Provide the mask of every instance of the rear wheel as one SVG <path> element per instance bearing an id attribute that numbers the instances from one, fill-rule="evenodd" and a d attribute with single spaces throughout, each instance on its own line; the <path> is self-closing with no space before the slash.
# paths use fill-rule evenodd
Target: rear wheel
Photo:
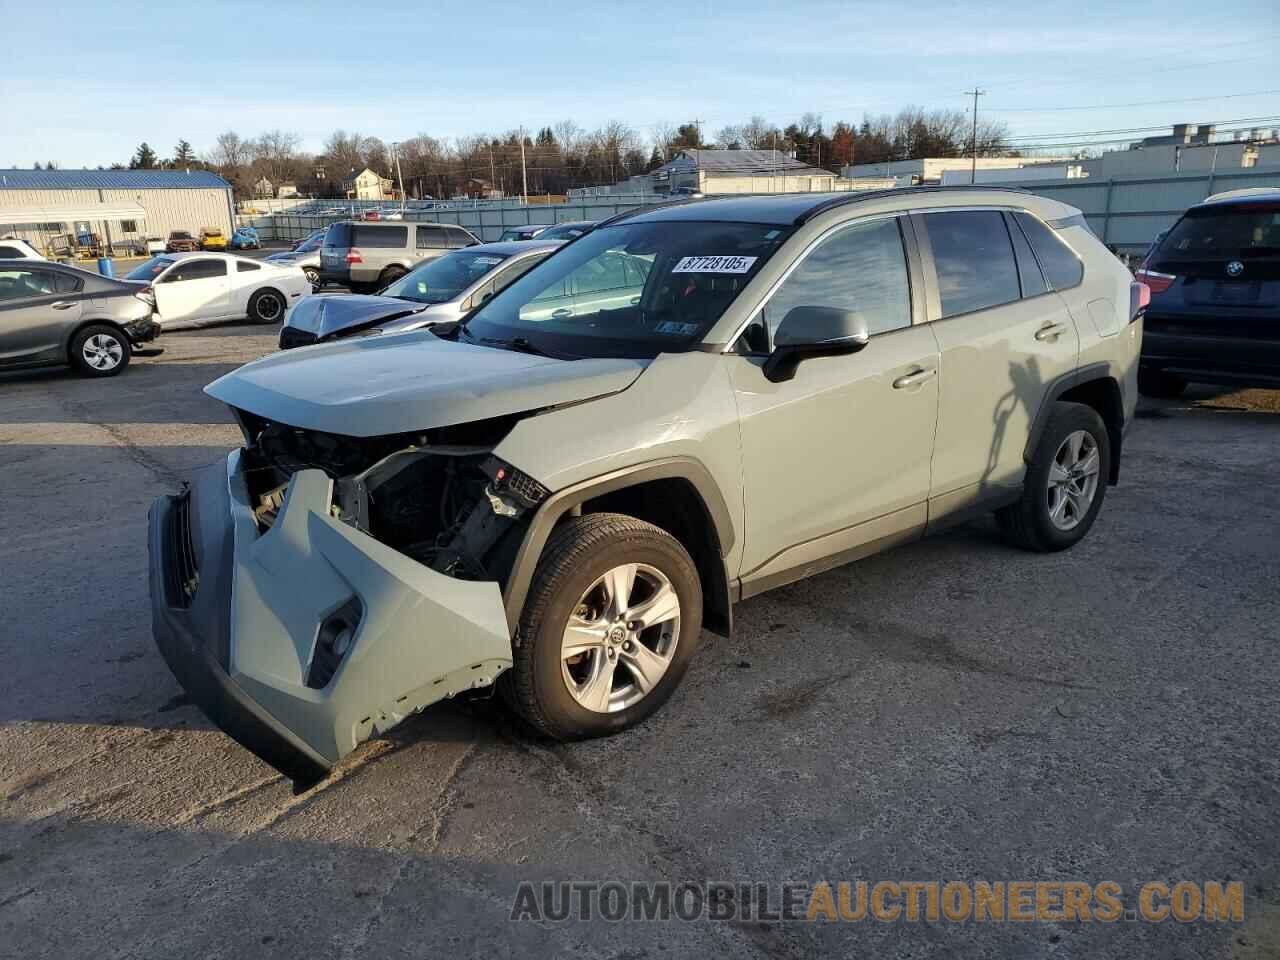
<path id="1" fill-rule="evenodd" d="M 1103 502 L 1110 469 L 1109 435 L 1099 414 L 1089 406 L 1061 401 L 1055 403 L 1026 474 L 1022 496 L 1019 501 L 997 512 L 997 519 L 1007 539 L 1017 546 L 1040 552 L 1063 550 L 1072 546 L 1084 537 L 1091 527 Z"/>
<path id="2" fill-rule="evenodd" d="M 258 324 L 271 324 L 281 322 L 285 312 L 285 300 L 281 293 L 271 288 L 256 291 L 251 298 L 248 305 L 248 316 L 251 322 Z"/>
<path id="3" fill-rule="evenodd" d="M 378 289 L 382 289 L 404 276 L 408 272 L 402 267 L 394 265 L 384 269 L 380 275 L 379 280 L 377 285 Z"/>
<path id="4" fill-rule="evenodd" d="M 318 292 L 321 286 L 321 282 L 318 269 L 313 267 L 307 267 L 303 269 L 306 277 L 311 286 L 313 292 Z"/>
<path id="5" fill-rule="evenodd" d="M 506 700 L 540 732 L 562 741 L 613 734 L 639 723 L 659 709 L 678 684 L 693 655 L 701 629 L 702 593 L 695 565 L 682 545 L 662 529 L 626 515 L 601 513 L 570 519 L 559 527 L 548 542 L 530 588 L 513 653 L 514 665 L 500 685 Z"/>
<path id="6" fill-rule="evenodd" d="M 1148 397 L 1163 399 L 1172 399 L 1181 396 L 1187 385 L 1187 380 L 1156 370 L 1145 370 L 1140 368 L 1138 375 L 1138 389 L 1141 394 Z"/>
<path id="7" fill-rule="evenodd" d="M 70 359 L 73 366 L 82 374 L 93 377 L 107 377 L 117 375 L 127 367 L 131 356 L 131 346 L 127 338 L 118 330 L 108 325 L 99 324 L 86 327 L 73 338 L 70 348 Z"/>

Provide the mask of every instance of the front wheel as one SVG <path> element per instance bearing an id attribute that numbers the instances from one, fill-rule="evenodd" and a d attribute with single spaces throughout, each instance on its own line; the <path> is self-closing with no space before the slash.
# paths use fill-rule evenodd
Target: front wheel
<path id="1" fill-rule="evenodd" d="M 248 305 L 248 316 L 251 322 L 258 324 L 273 324 L 281 321 L 285 312 L 285 303 L 283 295 L 276 290 L 268 288 L 256 292 L 251 298 Z"/>
<path id="2" fill-rule="evenodd" d="M 1026 474 L 1023 492 L 1019 501 L 997 512 L 997 519 L 1007 539 L 1015 545 L 1038 552 L 1058 551 L 1071 547 L 1085 536 L 1093 524 L 1102 504 L 1110 471 L 1109 435 L 1101 418 L 1095 410 L 1083 404 L 1060 401 L 1054 404 Z"/>
<path id="3" fill-rule="evenodd" d="M 600 513 L 567 520 L 553 533 L 539 562 L 523 612 L 513 652 L 513 666 L 500 685 L 509 704 L 542 733 L 561 741 L 613 734 L 641 722 L 658 710 L 678 685 L 694 653 L 702 624 L 702 590 L 696 567 L 684 547 L 668 533 L 653 525 L 622 514 Z"/>

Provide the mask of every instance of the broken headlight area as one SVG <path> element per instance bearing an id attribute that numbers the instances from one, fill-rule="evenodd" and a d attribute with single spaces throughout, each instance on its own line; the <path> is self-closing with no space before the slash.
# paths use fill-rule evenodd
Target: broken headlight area
<path id="1" fill-rule="evenodd" d="M 543 485 L 491 454 L 517 418 L 503 418 L 418 433 L 371 438 L 344 437 L 269 422 L 241 413 L 241 422 L 248 440 L 245 475 L 259 530 L 270 529 L 283 505 L 293 474 L 302 469 L 321 469 L 335 482 L 331 515 L 438 572 L 466 580 L 505 580 L 529 514 L 549 493 Z"/>

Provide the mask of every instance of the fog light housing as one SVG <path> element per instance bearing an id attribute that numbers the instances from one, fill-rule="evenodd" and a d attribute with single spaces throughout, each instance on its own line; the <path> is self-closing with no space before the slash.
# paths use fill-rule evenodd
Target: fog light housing
<path id="1" fill-rule="evenodd" d="M 353 646 L 362 611 L 360 601 L 353 597 L 342 606 L 326 617 L 318 631 L 305 684 L 312 689 L 321 689 L 328 685 Z"/>

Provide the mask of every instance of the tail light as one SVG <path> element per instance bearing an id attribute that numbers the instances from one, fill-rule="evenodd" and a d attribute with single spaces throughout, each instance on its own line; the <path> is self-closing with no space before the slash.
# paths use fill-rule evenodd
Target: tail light
<path id="1" fill-rule="evenodd" d="M 356 249 L 350 249 L 347 253 L 345 259 L 347 264 L 356 264 L 363 263 L 363 259 L 361 253 Z"/>
<path id="2" fill-rule="evenodd" d="M 1158 294 L 1167 290 L 1177 278 L 1176 275 L 1158 272 L 1142 267 L 1136 273 L 1137 279 L 1149 288 L 1149 294 Z"/>
<path id="3" fill-rule="evenodd" d="M 149 285 L 147 285 L 133 295 L 154 309 L 156 306 L 156 300 L 153 288 Z"/>
<path id="4" fill-rule="evenodd" d="M 1130 312 L 1129 323 L 1134 322 L 1141 316 L 1151 301 L 1151 289 L 1146 282 L 1135 281 L 1130 284 Z"/>

